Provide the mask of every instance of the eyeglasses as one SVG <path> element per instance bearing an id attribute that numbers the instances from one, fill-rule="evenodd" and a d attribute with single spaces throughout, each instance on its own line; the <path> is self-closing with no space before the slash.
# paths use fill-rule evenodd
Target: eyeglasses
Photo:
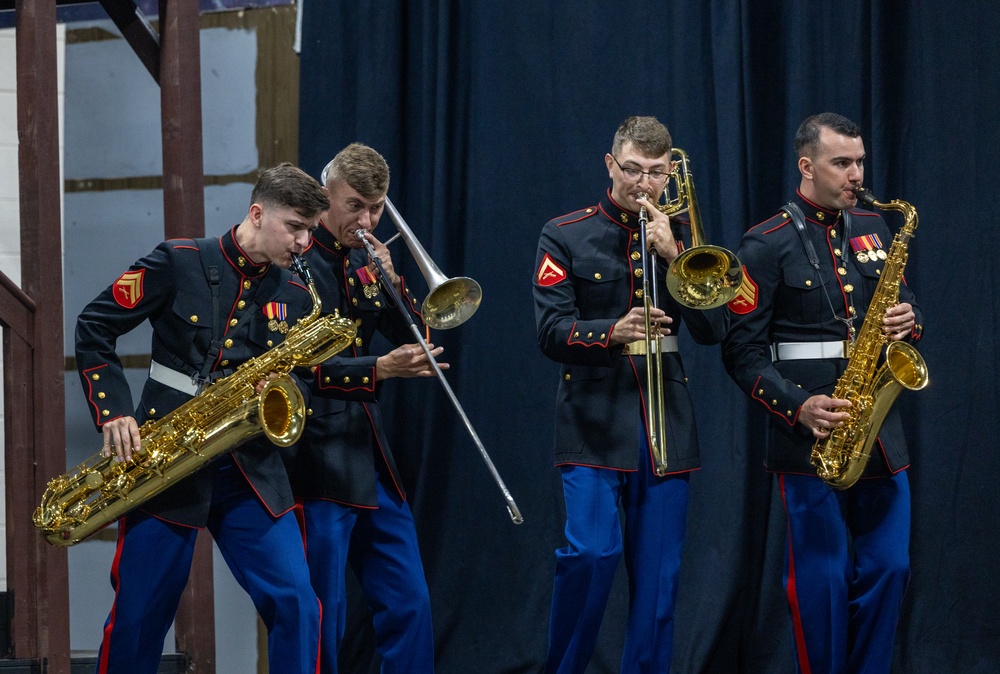
<path id="1" fill-rule="evenodd" d="M 610 155 L 624 175 L 631 181 L 639 181 L 642 175 L 647 175 L 651 182 L 658 183 L 663 182 L 670 174 L 661 170 L 643 171 L 634 167 L 623 167 L 613 155 Z"/>

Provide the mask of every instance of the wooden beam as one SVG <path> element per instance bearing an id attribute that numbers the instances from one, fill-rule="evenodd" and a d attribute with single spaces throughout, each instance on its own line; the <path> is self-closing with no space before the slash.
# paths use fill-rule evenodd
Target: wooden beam
<path id="1" fill-rule="evenodd" d="M 9 367 L 26 379 L 22 396 L 32 404 L 30 433 L 14 438 L 18 445 L 7 444 L 8 576 L 15 597 L 11 634 L 15 657 L 46 658 L 48 673 L 70 673 L 69 634 L 68 566 L 66 551 L 49 546 L 31 524 L 30 515 L 50 478 L 66 471 L 65 433 L 61 218 L 58 191 L 53 188 L 53 178 L 60 176 L 55 5 L 51 0 L 17 0 L 16 11 L 17 91 L 20 220 L 22 287 L 35 304 L 35 323 L 45 326 L 44 336 L 36 329 L 34 344 L 4 346 L 12 351 L 9 360 L 5 359 L 5 381 Z"/>
<path id="2" fill-rule="evenodd" d="M 118 28 L 137 56 L 149 72 L 155 81 L 159 83 L 160 73 L 160 45 L 159 36 L 137 6 L 132 0 L 99 0 L 102 7 Z"/>

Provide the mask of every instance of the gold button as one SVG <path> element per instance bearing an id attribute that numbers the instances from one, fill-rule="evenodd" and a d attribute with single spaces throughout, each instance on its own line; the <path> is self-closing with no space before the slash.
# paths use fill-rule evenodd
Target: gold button
<path id="1" fill-rule="evenodd" d="M 98 398 L 100 399 L 104 399 L 106 396 L 107 395 L 103 392 L 99 392 L 98 394 Z"/>
<path id="2" fill-rule="evenodd" d="M 92 376 L 92 380 L 96 381 L 100 379 L 100 375 L 98 374 L 93 374 Z"/>
<path id="3" fill-rule="evenodd" d="M 639 237 L 639 236 L 638 232 L 634 232 L 636 233 L 633 233 L 632 238 L 633 241 L 638 241 Z"/>
<path id="4" fill-rule="evenodd" d="M 634 276 L 640 279 L 643 275 L 643 269 L 641 268 L 636 268 L 634 271 Z"/>
<path id="5" fill-rule="evenodd" d="M 355 285 L 355 282 L 353 277 L 349 277 L 348 280 L 348 285 L 353 286 Z"/>
<path id="6" fill-rule="evenodd" d="M 842 256 L 842 252 L 841 249 L 837 248 L 838 249 L 834 249 L 834 251 L 835 255 L 839 257 Z"/>
<path id="7" fill-rule="evenodd" d="M 356 298 L 352 298 L 352 303 L 354 306 L 358 306 L 358 299 Z"/>
<path id="8" fill-rule="evenodd" d="M 881 274 L 881 269 L 876 269 L 876 274 L 879 275 Z"/>
<path id="9" fill-rule="evenodd" d="M 241 310 L 245 308 L 246 304 L 245 300 L 240 300 L 237 305 L 237 308 Z"/>
<path id="10" fill-rule="evenodd" d="M 190 321 L 194 323 L 197 323 L 198 321 L 198 316 L 196 315 L 191 315 L 190 317 Z"/>
<path id="11" fill-rule="evenodd" d="M 791 416 L 792 415 L 792 411 L 791 410 L 787 410 L 786 413 L 787 416 Z"/>
<path id="12" fill-rule="evenodd" d="M 362 379 L 363 384 L 367 384 L 370 382 L 370 378 L 366 376 Z"/>
<path id="13" fill-rule="evenodd" d="M 273 341 L 272 340 L 268 340 L 267 342 L 267 346 L 270 347 L 274 346 L 273 345 Z"/>
<path id="14" fill-rule="evenodd" d="M 594 278 L 599 281 L 602 277 L 602 275 L 598 272 L 594 274 Z"/>
<path id="15" fill-rule="evenodd" d="M 357 347 L 361 347 L 362 345 L 362 338 L 358 337 L 355 340 L 355 344 Z"/>
<path id="16" fill-rule="evenodd" d="M 108 417 L 110 413 L 109 410 L 105 409 L 106 410 L 102 410 L 102 415 L 106 417 L 107 415 Z"/>
<path id="17" fill-rule="evenodd" d="M 349 376 L 345 376 L 343 379 L 343 383 L 347 384 L 350 383 L 350 378 Z"/>
<path id="18" fill-rule="evenodd" d="M 312 408 L 307 408 L 306 412 L 307 416 L 311 416 L 313 413 L 313 412 Z"/>
<path id="19" fill-rule="evenodd" d="M 853 290 L 854 289 L 852 284 L 846 284 L 844 287 L 845 292 L 851 293 Z"/>
<path id="20" fill-rule="evenodd" d="M 229 323 L 230 327 L 234 327 L 238 324 L 238 320 L 234 318 L 235 319 L 231 319 Z"/>
<path id="21" fill-rule="evenodd" d="M 381 306 L 381 302 L 376 300 L 375 302 L 375 306 L 376 308 L 380 308 Z"/>
<path id="22" fill-rule="evenodd" d="M 852 306 L 853 307 L 849 307 L 849 312 L 852 316 L 856 314 L 856 311 L 854 307 Z"/>
<path id="23" fill-rule="evenodd" d="M 632 260 L 637 261 L 641 258 L 641 254 L 637 251 L 633 251 L 630 255 L 630 256 Z"/>
<path id="24" fill-rule="evenodd" d="M 775 399 L 772 400 L 772 405 L 776 405 L 777 404 L 777 400 Z"/>
<path id="25" fill-rule="evenodd" d="M 579 336 L 579 332 L 574 332 L 573 338 L 578 338 Z"/>
<path id="26" fill-rule="evenodd" d="M 224 343 L 224 347 L 228 349 L 232 347 L 233 345 L 233 340 L 231 339 L 227 339 Z"/>
<path id="27" fill-rule="evenodd" d="M 805 282 L 805 284 L 808 288 L 809 287 L 812 285 L 812 281 L 807 279 Z"/>
<path id="28" fill-rule="evenodd" d="M 568 373 L 567 372 L 564 376 L 564 378 L 567 382 L 568 381 L 571 379 L 571 375 Z"/>
<path id="29" fill-rule="evenodd" d="M 328 376 L 326 377 L 324 377 L 324 383 L 330 383 L 330 377 Z"/>
<path id="30" fill-rule="evenodd" d="M 249 290 L 251 286 L 251 281 L 248 279 L 243 281 L 243 287 L 245 290 Z"/>
<path id="31" fill-rule="evenodd" d="M 228 359 L 225 359 L 220 362 L 220 366 L 227 366 L 229 363 Z"/>
<path id="32" fill-rule="evenodd" d="M 758 395 L 762 395 L 764 392 L 763 388 L 758 390 Z"/>
<path id="33" fill-rule="evenodd" d="M 588 332 L 587 335 L 587 339 L 591 339 L 593 335 L 593 333 L 592 332 Z"/>
<path id="34" fill-rule="evenodd" d="M 606 334 L 604 333 L 602 333 L 600 337 L 600 338 L 602 341 L 606 339 Z"/>
<path id="35" fill-rule="evenodd" d="M 843 267 L 839 267 L 837 271 L 842 276 L 846 276 L 847 272 L 846 268 Z"/>
<path id="36" fill-rule="evenodd" d="M 156 409 L 154 408 L 150 408 L 149 413 L 151 416 L 156 414 Z"/>
<path id="37" fill-rule="evenodd" d="M 816 218 L 820 221 L 824 221 L 825 219 L 825 214 L 822 212 L 817 212 L 816 214 Z"/>
<path id="38" fill-rule="evenodd" d="M 831 239 L 832 238 L 837 238 L 837 234 L 836 230 L 831 229 L 830 232 Z"/>
<path id="39" fill-rule="evenodd" d="M 635 296 L 640 299 L 644 298 L 643 297 L 643 289 L 639 289 L 635 291 Z"/>

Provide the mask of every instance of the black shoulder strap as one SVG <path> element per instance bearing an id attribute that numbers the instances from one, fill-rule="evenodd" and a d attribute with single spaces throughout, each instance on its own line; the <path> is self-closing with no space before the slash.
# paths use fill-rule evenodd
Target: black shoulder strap
<path id="1" fill-rule="evenodd" d="M 204 383 L 210 380 L 209 374 L 222 349 L 220 338 L 221 323 L 222 319 L 219 309 L 219 300 L 221 279 L 220 266 L 224 262 L 218 240 L 213 238 L 199 238 L 193 240 L 199 249 L 200 259 L 212 294 L 212 340 L 204 362 L 197 376 L 198 383 Z"/>
<path id="2" fill-rule="evenodd" d="M 819 260 L 814 246 L 807 236 L 805 229 L 805 218 L 803 213 L 799 206 L 793 202 L 788 202 L 781 210 L 788 214 L 792 220 L 804 247 L 811 266 L 818 271 L 819 269 Z"/>

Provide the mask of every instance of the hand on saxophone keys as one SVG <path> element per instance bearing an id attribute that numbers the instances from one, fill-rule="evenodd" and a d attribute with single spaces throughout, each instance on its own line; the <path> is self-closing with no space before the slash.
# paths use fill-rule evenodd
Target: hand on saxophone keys
<path id="1" fill-rule="evenodd" d="M 836 410 L 851 407 L 851 401 L 832 398 L 826 395 L 813 395 L 803 403 L 797 420 L 811 431 L 816 438 L 822 439 L 828 437 L 832 431 L 841 426 L 850 419 L 850 414 L 845 411 L 841 412 Z"/>
<path id="2" fill-rule="evenodd" d="M 895 305 L 886 310 L 883 322 L 883 330 L 889 337 L 892 341 L 899 341 L 908 337 L 912 334 L 915 322 L 915 314 L 911 304 L 903 302 Z"/>
<path id="3" fill-rule="evenodd" d="M 125 416 L 109 421 L 102 425 L 103 439 L 102 455 L 106 458 L 115 455 L 118 461 L 126 461 L 132 458 L 133 451 L 139 452 L 141 443 L 141 438 L 136 420 L 131 416 Z"/>
<path id="4" fill-rule="evenodd" d="M 643 307 L 633 307 L 629 312 L 616 322 L 609 340 L 611 344 L 626 344 L 646 338 L 645 315 Z M 655 329 L 657 333 L 662 336 L 672 334 L 669 325 L 674 321 L 661 309 L 652 306 L 650 310 L 650 318 L 651 328 Z"/>

